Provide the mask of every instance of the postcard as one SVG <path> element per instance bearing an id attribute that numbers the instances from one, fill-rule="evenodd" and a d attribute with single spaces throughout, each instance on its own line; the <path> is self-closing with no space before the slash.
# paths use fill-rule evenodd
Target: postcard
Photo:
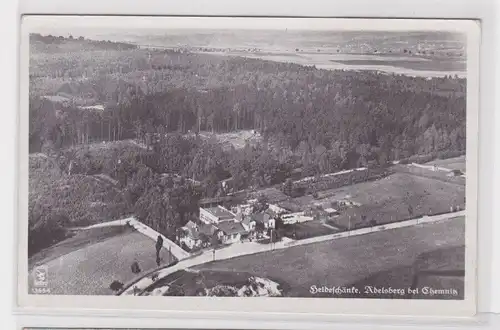
<path id="1" fill-rule="evenodd" d="M 476 22 L 445 20 L 330 19 L 297 18 L 26 16 L 22 21 L 20 137 L 19 158 L 18 302 L 20 307 L 45 308 L 245 312 L 268 313 L 383 314 L 471 316 L 476 312 L 476 261 L 479 38 L 480 29 Z"/>

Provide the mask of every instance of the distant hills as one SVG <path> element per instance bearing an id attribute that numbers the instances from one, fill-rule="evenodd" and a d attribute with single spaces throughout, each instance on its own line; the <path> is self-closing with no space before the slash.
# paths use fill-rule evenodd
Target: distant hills
<path id="1" fill-rule="evenodd" d="M 93 40 L 87 39 L 83 36 L 77 37 L 70 36 L 68 37 L 48 35 L 44 35 L 37 33 L 32 33 L 30 36 L 30 45 L 32 50 L 41 51 L 56 51 L 61 50 L 74 51 L 81 47 L 86 50 L 124 50 L 137 48 L 137 46 L 127 43 L 105 40 Z"/>

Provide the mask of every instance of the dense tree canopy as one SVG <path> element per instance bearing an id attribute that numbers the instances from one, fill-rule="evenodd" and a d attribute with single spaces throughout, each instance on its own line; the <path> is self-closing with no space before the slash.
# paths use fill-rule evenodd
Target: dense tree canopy
<path id="1" fill-rule="evenodd" d="M 429 79 L 372 72 L 333 71 L 298 65 L 253 59 L 168 51 L 151 51 L 108 42 L 94 42 L 89 52 L 76 52 L 86 40 L 74 39 L 65 45 L 59 38 L 34 36 L 34 41 L 44 52 L 32 55 L 30 75 L 29 153 L 42 153 L 56 160 L 61 172 L 86 185 L 79 193 L 89 201 L 101 187 L 96 187 L 94 181 L 77 177 L 104 174 L 116 182 L 121 212 L 114 205 L 112 214 L 91 216 L 114 216 L 131 212 L 152 227 L 170 237 L 174 236 L 178 228 L 194 217 L 199 198 L 224 195 L 229 191 L 220 187 L 224 179 L 233 191 L 285 183 L 281 188 L 288 196 L 304 192 L 304 188 L 293 184 L 291 175 L 299 169 L 302 177 L 361 167 L 381 170 L 391 161 L 419 155 L 445 156 L 465 153 L 466 82 L 463 78 L 449 77 Z M 77 210 L 80 217 L 87 216 L 86 206 L 71 198 L 59 201 L 60 197 L 54 192 L 47 195 L 57 213 L 46 208 L 38 201 L 30 199 L 30 229 L 43 234 L 74 220 L 67 210 Z M 205 132 L 218 134 L 252 129 L 261 139 L 256 143 L 248 143 L 241 148 L 225 148 L 215 137 L 207 138 Z M 331 184 L 340 185 L 347 179 L 341 178 Z M 54 51 L 64 46 L 68 53 Z M 50 181 L 42 188 L 50 192 Z M 353 179 L 367 179 L 360 173 Z M 50 226 L 45 226 L 52 218 L 56 219 Z M 88 108 L 93 103 L 103 107 Z M 377 176 L 385 172 L 373 171 Z"/>

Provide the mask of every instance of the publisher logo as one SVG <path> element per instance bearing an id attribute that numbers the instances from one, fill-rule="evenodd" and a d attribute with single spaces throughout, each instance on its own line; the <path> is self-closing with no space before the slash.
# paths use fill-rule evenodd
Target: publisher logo
<path id="1" fill-rule="evenodd" d="M 34 269 L 34 286 L 37 287 L 47 287 L 48 285 L 48 270 L 47 266 L 39 266 Z"/>

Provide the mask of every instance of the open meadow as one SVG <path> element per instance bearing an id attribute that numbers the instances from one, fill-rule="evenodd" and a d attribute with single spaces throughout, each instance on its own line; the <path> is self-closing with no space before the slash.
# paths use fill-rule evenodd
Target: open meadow
<path id="1" fill-rule="evenodd" d="M 328 197 L 316 199 L 309 195 L 297 198 L 292 201 L 304 207 L 317 204 L 326 208 L 331 207 L 332 202 L 339 200 L 349 200 L 361 205 L 349 208 L 341 211 L 339 216 L 332 219 L 332 226 L 347 229 L 350 221 L 351 228 L 367 226 L 373 219 L 378 224 L 393 222 L 428 215 L 450 212 L 450 207 L 457 207 L 464 208 L 465 186 L 458 185 L 428 178 L 404 173 L 396 173 L 379 180 L 361 183 L 321 192 L 321 195 Z"/>
<path id="2" fill-rule="evenodd" d="M 440 159 L 429 162 L 428 165 L 436 165 L 440 167 L 447 168 L 453 170 L 459 170 L 463 172 L 466 172 L 466 160 L 465 156 L 459 156 L 461 157 L 457 157 L 445 159 Z"/>
<path id="3" fill-rule="evenodd" d="M 35 255 L 32 259 L 38 264 L 42 264 L 48 268 L 48 286 L 51 294 L 92 295 L 110 295 L 114 293 L 110 288 L 111 282 L 118 281 L 124 284 L 156 268 L 155 241 L 144 235 L 130 228 L 119 226 L 115 227 L 107 227 L 96 229 L 85 230 L 51 248 L 47 251 L 42 251 L 39 256 Z M 163 266 L 175 260 L 166 249 L 162 249 L 160 257 Z M 134 261 L 138 262 L 141 272 L 137 274 L 132 273 L 131 266 Z M 33 283 L 31 273 L 29 284 Z"/>
<path id="4" fill-rule="evenodd" d="M 409 227 L 384 231 L 285 249 L 208 263 L 197 267 L 195 269 L 241 272 L 247 272 L 256 276 L 271 278 L 290 290 L 286 294 L 292 297 L 311 297 L 310 287 L 314 285 L 331 287 L 336 286 L 381 286 L 389 282 L 393 288 L 404 288 L 411 287 L 415 276 L 421 269 L 427 271 L 437 271 L 445 269 L 450 265 L 453 269 L 464 270 L 464 217 L 434 223 L 430 223 Z M 463 294 L 462 287 L 457 285 L 457 290 Z M 331 296 L 331 294 L 323 294 L 319 296 Z M 419 284 L 424 283 L 423 279 Z"/>

